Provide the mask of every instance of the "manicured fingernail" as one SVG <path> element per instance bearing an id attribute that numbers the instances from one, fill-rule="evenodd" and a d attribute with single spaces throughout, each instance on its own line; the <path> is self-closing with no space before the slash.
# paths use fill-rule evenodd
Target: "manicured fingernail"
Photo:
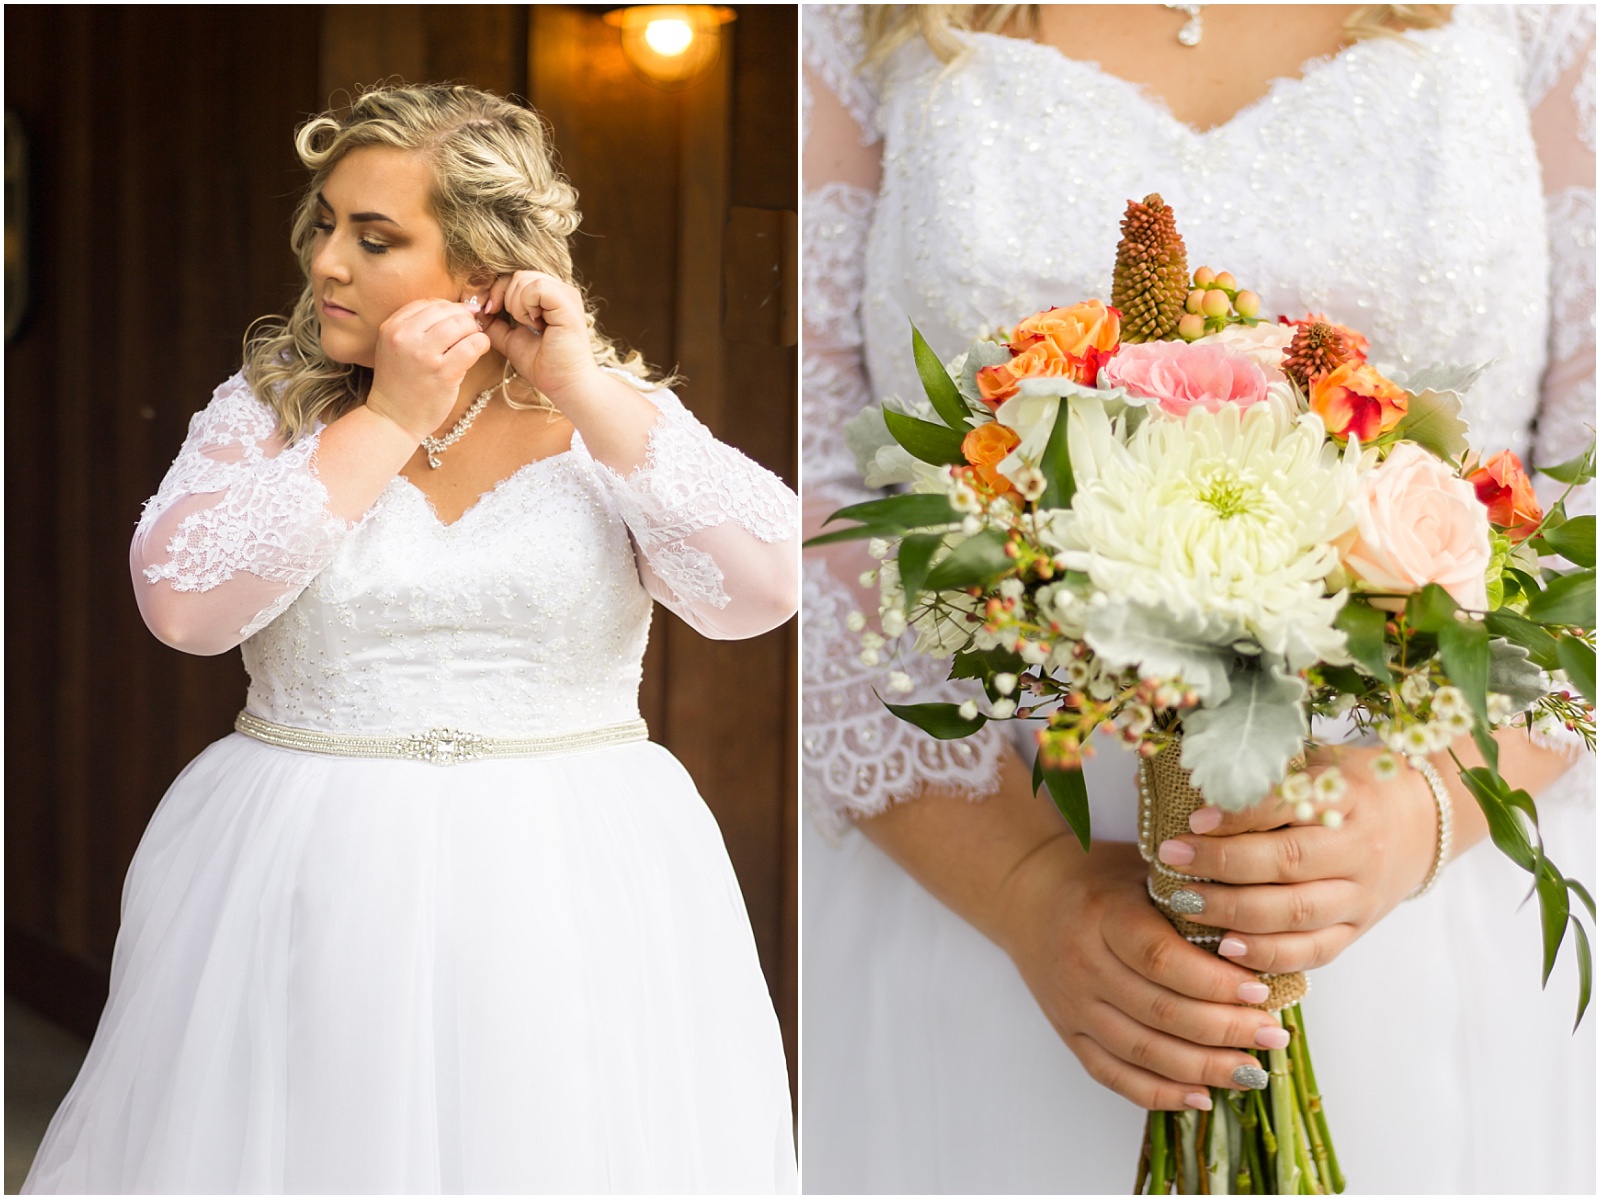
<path id="1" fill-rule="evenodd" d="M 1251 981 L 1240 984 L 1237 990 L 1237 996 L 1240 1001 L 1252 1004 L 1265 1002 L 1269 996 L 1270 992 L 1267 985 L 1257 981 Z"/>
<path id="2" fill-rule="evenodd" d="M 1254 1038 L 1257 1045 L 1265 1049 L 1282 1049 L 1287 1047 L 1291 1036 L 1287 1029 L 1275 1026 L 1265 1026 L 1257 1030 Z"/>
<path id="3" fill-rule="evenodd" d="M 1213 1105 L 1209 1094 L 1200 1092 L 1186 1094 L 1184 1101 L 1185 1105 L 1190 1108 L 1207 1111 L 1212 1110 Z"/>
<path id="4" fill-rule="evenodd" d="M 1169 896 L 1168 902 L 1171 909 L 1179 914 L 1192 915 L 1202 913 L 1205 909 L 1205 900 L 1197 893 L 1187 889 L 1180 889 Z"/>
<path id="5" fill-rule="evenodd" d="M 1192 862 L 1195 856 L 1195 850 L 1187 844 L 1177 840 L 1166 840 L 1161 843 L 1158 850 L 1158 855 L 1161 861 L 1170 865 L 1186 865 Z"/>
<path id="6" fill-rule="evenodd" d="M 1234 957 L 1242 957 L 1249 951 L 1245 943 L 1235 937 L 1224 937 L 1218 947 L 1218 952 L 1221 956 Z"/>
<path id="7" fill-rule="evenodd" d="M 1234 1082 L 1242 1087 L 1261 1091 L 1267 1087 L 1269 1079 L 1268 1072 L 1256 1065 L 1241 1065 L 1234 1070 L 1232 1076 Z"/>
<path id="8" fill-rule="evenodd" d="M 1204 806 L 1189 815 L 1189 824 L 1192 831 L 1198 834 L 1208 833 L 1218 827 L 1222 823 L 1223 813 L 1218 807 Z"/>

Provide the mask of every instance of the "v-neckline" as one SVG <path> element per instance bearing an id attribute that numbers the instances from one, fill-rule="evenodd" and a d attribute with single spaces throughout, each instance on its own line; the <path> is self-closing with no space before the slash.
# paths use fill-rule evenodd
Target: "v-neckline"
<path id="1" fill-rule="evenodd" d="M 440 518 L 431 498 L 414 482 L 404 474 L 396 474 L 394 479 L 418 498 L 433 524 L 441 531 L 453 530 L 465 522 L 515 481 L 546 465 L 573 457 L 581 451 L 581 444 L 574 429 L 571 445 L 565 450 L 538 458 L 525 463 L 484 491 L 454 520 L 447 522 Z"/>
<path id="2" fill-rule="evenodd" d="M 1280 93 L 1304 89 L 1317 77 L 1337 66 L 1343 66 L 1350 57 L 1372 43 L 1389 39 L 1360 39 L 1327 54 L 1314 57 L 1301 64 L 1298 74 L 1273 76 L 1264 92 L 1235 111 L 1227 120 L 1205 129 L 1200 129 L 1176 117 L 1166 99 L 1143 85 L 1106 70 L 1096 61 L 1072 57 L 1051 43 L 990 32 L 971 31 L 969 35 L 988 41 L 1033 48 L 1070 67 L 1084 72 L 1130 93 L 1143 106 L 1198 143 L 1222 136 L 1270 104 Z M 1429 29 L 1406 29 L 1398 31 L 1400 36 L 1409 40 L 1416 34 L 1437 32 L 1455 26 L 1453 15 L 1447 24 Z"/>

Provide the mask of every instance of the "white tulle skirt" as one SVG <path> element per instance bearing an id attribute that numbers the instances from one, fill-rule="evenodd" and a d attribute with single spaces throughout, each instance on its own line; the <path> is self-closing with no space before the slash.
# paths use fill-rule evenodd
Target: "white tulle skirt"
<path id="1" fill-rule="evenodd" d="M 23 1190 L 38 1193 L 218 1192 L 311 1193 L 783 1192 L 797 1187 L 790 1105 L 782 1043 L 743 904 L 718 828 L 681 765 L 662 747 L 642 742 L 550 759 L 485 761 L 449 767 L 316 756 L 267 746 L 236 734 L 209 747 L 178 778 L 155 812 L 127 876 L 109 1001 L 80 1076 L 52 1122 Z"/>
<path id="2" fill-rule="evenodd" d="M 858 832 L 834 847 L 809 828 L 803 845 L 802 1162 L 807 1193 L 1130 1193 L 1146 1114 L 1092 1081 L 1047 1022 L 1008 957 L 933 898 Z M 1429 896 L 1403 904 L 1329 966 L 1315 972 L 1302 1010 L 1332 1133 L 1350 1194 L 1595 1193 L 1595 1028 L 1600 1002 L 1573 1036 L 1577 982 L 1570 942 L 1547 989 L 1541 992 L 1538 905 L 1524 902 L 1529 878 L 1485 841 L 1453 862 Z M 1592 886 L 1595 876 L 1594 771 L 1579 767 L 1540 805 L 1549 853 L 1566 872 Z M 1131 765 L 1102 750 L 1089 777 L 1095 827 L 1110 837 L 1132 840 Z"/>

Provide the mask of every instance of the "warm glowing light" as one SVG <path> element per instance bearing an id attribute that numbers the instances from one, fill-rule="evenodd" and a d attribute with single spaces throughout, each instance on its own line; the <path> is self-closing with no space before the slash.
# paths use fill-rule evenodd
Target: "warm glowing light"
<path id="1" fill-rule="evenodd" d="M 676 57 L 688 49 L 694 38 L 694 31 L 688 22 L 680 19 L 666 19 L 649 21 L 644 33 L 644 39 L 651 49 L 665 57 Z"/>

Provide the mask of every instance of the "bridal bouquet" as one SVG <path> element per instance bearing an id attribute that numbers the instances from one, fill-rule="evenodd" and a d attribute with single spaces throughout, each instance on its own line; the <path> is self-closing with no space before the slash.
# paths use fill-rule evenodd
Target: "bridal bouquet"
<path id="1" fill-rule="evenodd" d="M 936 738 L 968 737 L 993 719 L 1037 722 L 1035 774 L 1087 850 L 1091 825 L 1081 766 L 1098 732 L 1137 747 L 1141 760 L 1140 832 L 1154 900 L 1191 941 L 1216 942 L 1216 930 L 1188 922 L 1170 898 L 1184 883 L 1154 857 L 1164 827 L 1179 828 L 1202 802 L 1237 811 L 1278 794 L 1301 819 L 1337 823 L 1344 784 L 1334 767 L 1311 777 L 1303 767 L 1313 717 L 1341 717 L 1380 740 L 1379 778 L 1448 751 L 1487 818 L 1493 842 L 1532 877 L 1542 919 L 1546 979 L 1569 926 L 1577 949 L 1580 1021 L 1590 995 L 1591 949 L 1573 897 L 1595 918 L 1592 897 L 1545 855 L 1534 801 L 1500 777 L 1494 729 L 1512 724 L 1595 743 L 1595 519 L 1541 510 L 1520 461 L 1507 451 L 1482 459 L 1471 450 L 1460 399 L 1482 370 L 1436 365 L 1402 380 L 1373 367 L 1364 336 L 1321 317 L 1262 319 L 1261 300 L 1227 273 L 1189 269 L 1171 210 L 1155 195 L 1128 204 L 1111 297 L 1039 312 L 944 364 L 913 328 L 912 348 L 927 401 L 871 409 L 847 431 L 871 485 L 907 484 L 906 491 L 834 513 L 851 524 L 812 542 L 870 537 L 881 630 L 863 629 L 863 659 L 875 663 L 889 638 L 914 629 L 917 651 L 951 659 L 950 677 L 981 685 L 985 702 L 886 705 Z M 1214 1090 L 1212 1112 L 1151 1112 L 1138 1190 L 1228 1193 L 1332 1193 L 1343 1189 L 1298 1010 L 1302 975 L 1262 976 L 1291 1039 L 1288 1049 L 1265 1051 L 1267 1093 Z M 1593 477 L 1594 447 L 1545 473 L 1571 487 Z M 1468 769 L 1450 747 L 1469 734 L 1487 764 Z M 890 687 L 909 691 L 909 677 L 892 672 Z"/>

